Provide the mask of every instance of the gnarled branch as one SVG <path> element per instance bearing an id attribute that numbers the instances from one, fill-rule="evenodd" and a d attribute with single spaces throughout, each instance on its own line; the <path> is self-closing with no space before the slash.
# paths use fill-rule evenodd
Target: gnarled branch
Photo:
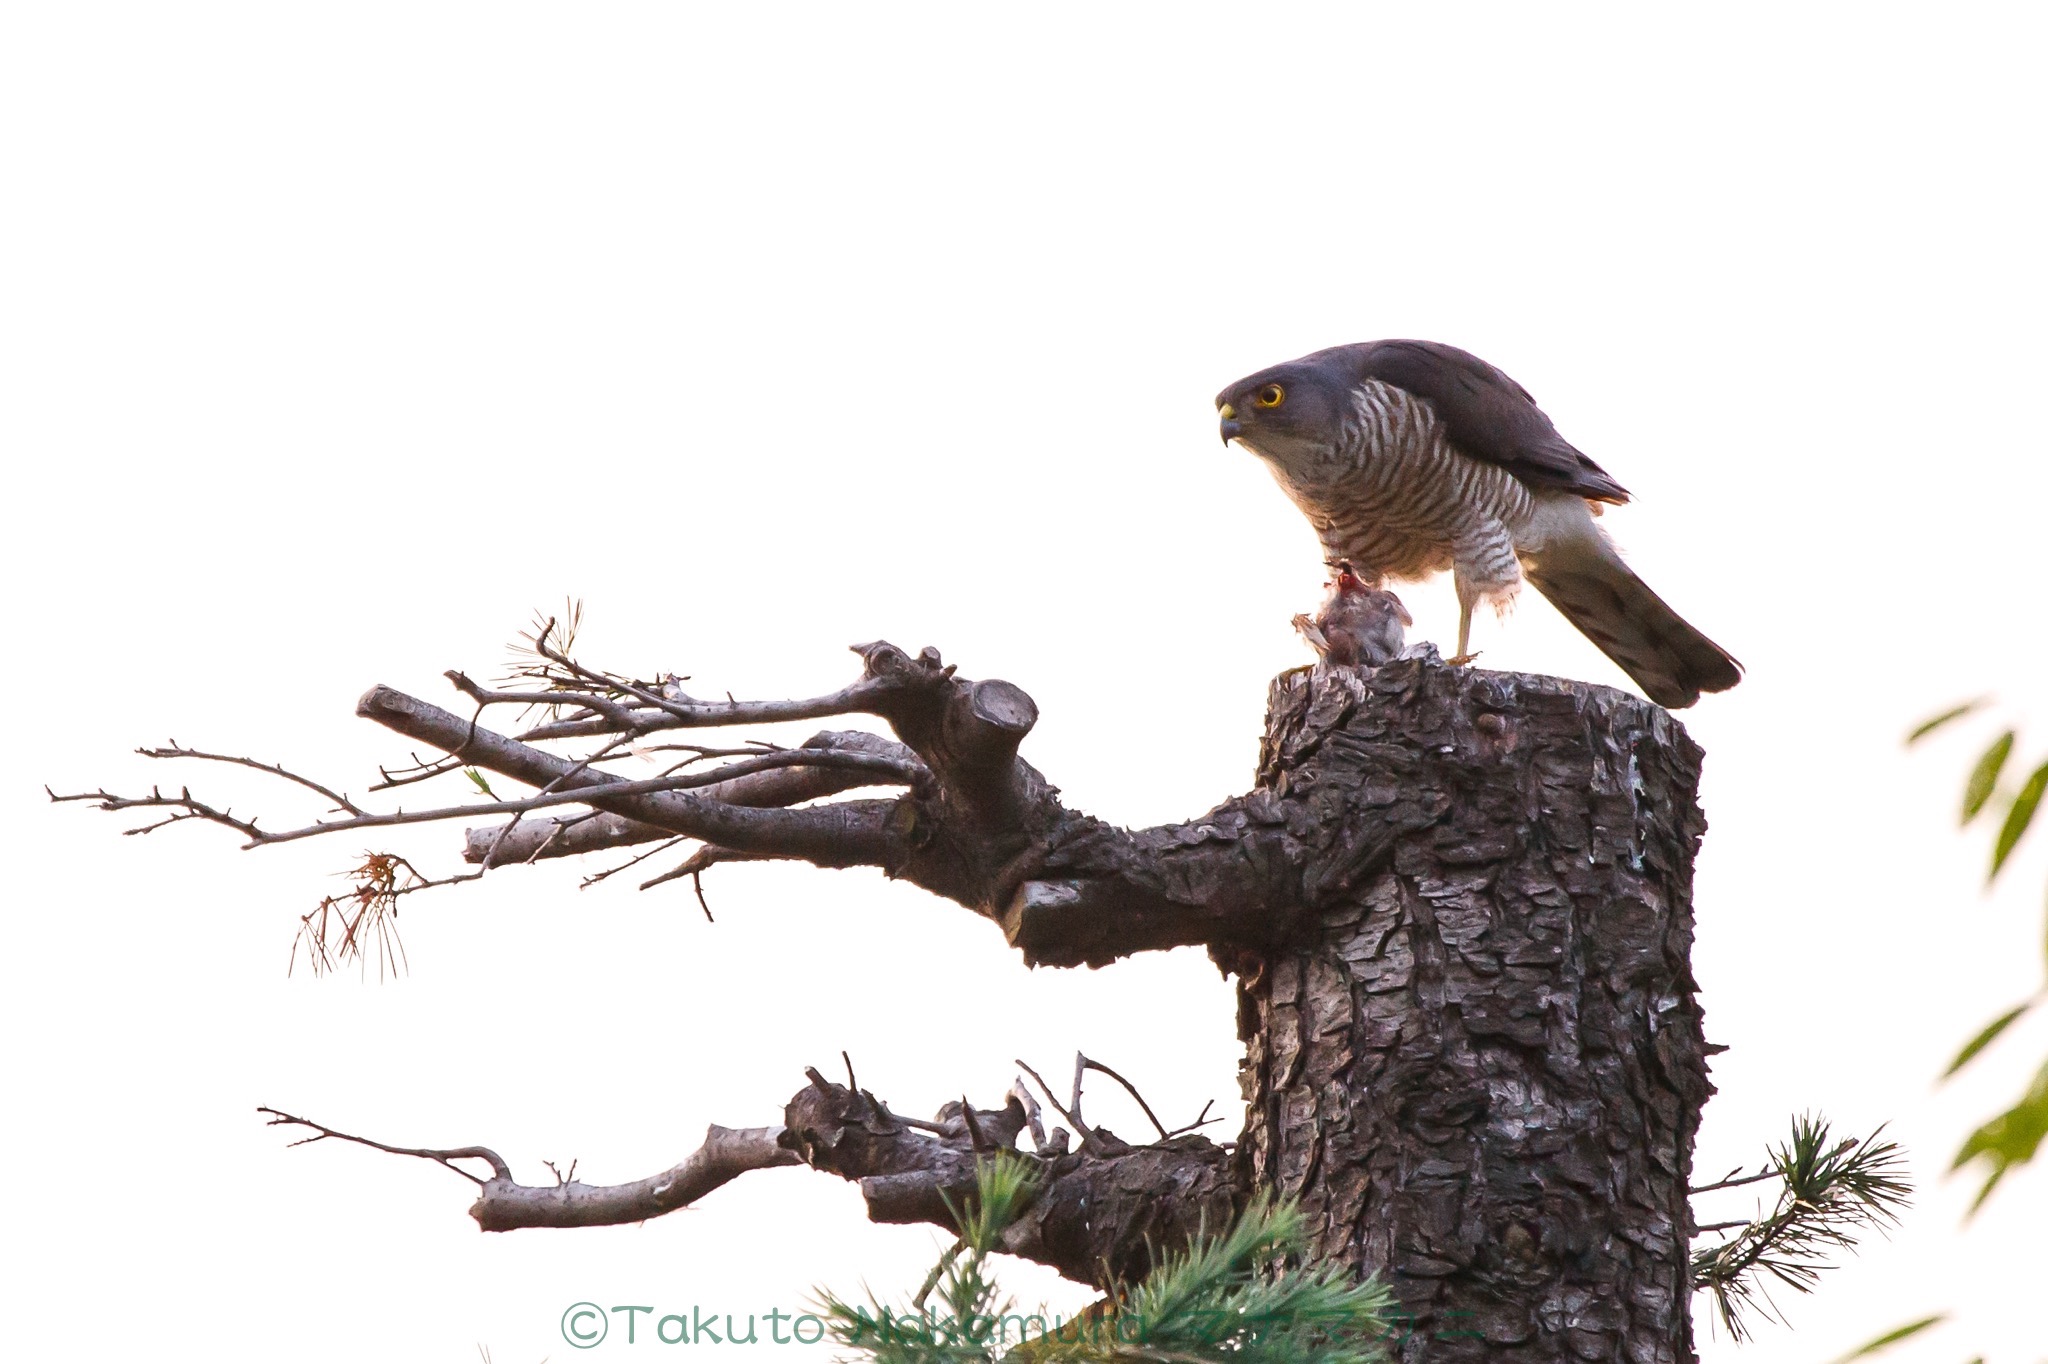
<path id="1" fill-rule="evenodd" d="M 798 859 L 829 867 L 873 866 L 958 902 L 997 922 L 1031 964 L 1099 965 L 1134 952 L 1200 943 L 1224 958 L 1284 941 L 1313 906 L 1358 875 L 1357 849 L 1382 853 L 1405 824 L 1363 841 L 1348 837 L 1345 865 L 1320 866 L 1315 849 L 1331 839 L 1314 812 L 1267 790 L 1234 800 L 1189 823 L 1132 833 L 1065 808 L 1050 783 L 1017 754 L 1038 716 L 1030 697 L 1008 681 L 963 679 L 930 648 L 913 656 L 884 641 L 858 646 L 864 675 L 835 694 L 801 702 L 713 703 L 584 668 L 548 644 L 545 630 L 536 646 L 551 665 L 530 675 L 546 684 L 535 690 L 495 691 L 450 674 L 479 710 L 467 717 L 382 685 L 362 696 L 357 714 L 450 756 L 417 767 L 427 777 L 469 770 L 491 801 L 382 813 L 344 805 L 345 817 L 274 832 L 181 791 L 131 799 L 103 791 L 83 795 L 109 809 L 169 807 L 172 821 L 198 819 L 230 825 L 256 846 L 339 832 L 493 814 L 514 818 L 468 831 L 463 855 L 480 870 L 466 877 L 421 878 L 421 887 L 451 884 L 506 864 L 680 836 L 707 845 L 682 864 L 690 876 L 721 860 Z M 746 723 L 855 711 L 882 716 L 900 739 L 828 730 L 797 750 L 689 746 L 695 755 L 732 758 L 724 767 L 631 780 L 598 765 L 620 756 L 647 729 Z M 510 737 L 480 723 L 488 707 L 584 703 L 586 714 Z M 598 735 L 602 745 L 579 758 L 543 750 L 534 739 Z M 898 798 L 798 804 L 875 784 L 908 788 Z M 535 789 L 534 795 L 498 798 L 478 773 L 499 775 Z M 334 788 L 265 763 L 252 766 L 333 797 Z M 237 760 L 172 749 L 162 755 Z"/>
<path id="2" fill-rule="evenodd" d="M 617 1185 L 590 1185 L 570 1176 L 531 1186 L 513 1179 L 508 1163 L 489 1147 L 405 1148 L 357 1136 L 270 1108 L 259 1109 L 275 1124 L 312 1130 L 311 1142 L 330 1138 L 445 1165 L 480 1186 L 470 1214 L 484 1232 L 638 1223 L 682 1209 L 751 1170 L 803 1164 L 858 1182 L 873 1221 L 926 1222 L 951 1228 L 954 1212 L 974 1190 L 976 1163 L 999 1149 L 1012 1150 L 1031 1118 L 1014 1088 L 998 1110 L 977 1110 L 959 1101 L 946 1104 L 933 1122 L 898 1116 L 872 1094 L 828 1081 L 812 1069 L 808 1085 L 790 1100 L 783 1125 L 740 1129 L 711 1125 L 702 1145 L 682 1162 L 654 1176 Z M 1205 1220 L 1210 1228 L 1223 1225 L 1244 1200 L 1231 1178 L 1228 1151 L 1196 1135 L 1134 1148 L 1097 1127 L 1095 1140 L 1080 1152 L 1068 1153 L 1063 1139 L 1045 1143 L 1028 1155 L 1044 1172 L 1033 1205 L 1005 1237 L 1004 1249 L 1096 1286 L 1145 1272 L 1157 1252 L 1183 1245 Z M 492 1176 L 484 1179 L 452 1163 L 473 1158 L 491 1166 Z"/>

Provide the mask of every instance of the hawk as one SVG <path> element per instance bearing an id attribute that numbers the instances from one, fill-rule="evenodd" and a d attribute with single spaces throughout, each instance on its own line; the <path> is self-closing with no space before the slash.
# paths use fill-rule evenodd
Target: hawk
<path id="1" fill-rule="evenodd" d="M 1321 658 L 1333 665 L 1379 667 L 1394 660 L 1401 653 L 1405 639 L 1403 627 L 1413 622 L 1408 612 L 1394 593 L 1364 584 L 1348 561 L 1340 560 L 1331 565 L 1333 572 L 1325 601 L 1312 620 L 1306 613 L 1295 616 L 1292 622 Z"/>
<path id="2" fill-rule="evenodd" d="M 1504 606 L 1525 578 L 1661 705 L 1678 709 L 1739 682 L 1742 668 L 1730 655 L 1679 616 L 1628 568 L 1594 520 L 1601 504 L 1625 504 L 1629 493 L 1593 461 L 1564 440 L 1527 391 L 1500 370 L 1461 349 L 1418 340 L 1384 340 L 1331 348 L 1252 374 L 1217 396 L 1223 441 L 1238 441 L 1263 459 L 1282 488 L 1313 524 L 1330 560 L 1347 560 L 1369 586 L 1452 570 L 1460 607 L 1457 657 L 1467 659 L 1473 608 L 1482 601 Z"/>

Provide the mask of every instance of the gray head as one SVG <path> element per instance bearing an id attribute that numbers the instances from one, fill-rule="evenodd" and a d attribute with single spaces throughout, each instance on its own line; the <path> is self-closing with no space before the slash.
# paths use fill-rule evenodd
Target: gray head
<path id="1" fill-rule="evenodd" d="M 1349 416 L 1360 379 L 1360 346 L 1345 346 L 1324 350 L 1259 371 L 1228 386 L 1217 395 L 1221 436 L 1226 444 L 1234 440 L 1271 462 L 1286 466 L 1328 457 L 1343 421 Z"/>

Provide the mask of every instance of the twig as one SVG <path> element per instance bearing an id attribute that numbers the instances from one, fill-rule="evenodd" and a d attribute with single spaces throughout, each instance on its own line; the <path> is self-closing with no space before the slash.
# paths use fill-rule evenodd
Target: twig
<path id="1" fill-rule="evenodd" d="M 396 775 L 380 765 L 379 770 L 381 780 L 368 789 L 374 793 L 421 782 L 462 770 L 467 765 L 459 759 L 446 757 L 423 763 L 415 754 L 411 754 L 415 766 Z"/>
<path id="2" fill-rule="evenodd" d="M 313 1130 L 316 1135 L 291 1142 L 291 1146 L 304 1145 L 331 1138 L 362 1145 L 388 1153 L 431 1160 L 452 1170 L 480 1186 L 486 1185 L 486 1181 L 452 1163 L 460 1159 L 477 1159 L 485 1161 L 492 1167 L 495 1179 L 510 1182 L 512 1178 L 508 1165 L 499 1155 L 487 1147 L 475 1146 L 442 1149 L 420 1148 L 401 1148 L 329 1128 L 321 1124 L 265 1106 L 256 1111 L 269 1116 L 266 1125 L 298 1126 Z"/>
<path id="3" fill-rule="evenodd" d="M 191 797 L 188 788 L 181 788 L 178 797 L 163 797 L 160 788 L 152 787 L 149 797 L 120 797 L 102 789 L 95 792 L 58 795 L 46 785 L 46 793 L 52 802 L 98 801 L 98 809 L 113 812 L 144 808 L 168 808 L 185 811 L 155 823 L 124 830 L 123 835 L 142 835 L 184 820 L 198 819 L 235 829 L 251 840 L 249 847 L 272 839 L 261 831 L 254 822 L 235 819 L 230 810 L 217 810 Z"/>
<path id="4" fill-rule="evenodd" d="M 972 1149 L 977 1152 L 989 1151 L 995 1148 L 982 1130 L 973 1106 L 963 1093 L 960 1100 L 960 1110 L 964 1129 L 969 1139 Z"/>
<path id="5" fill-rule="evenodd" d="M 544 796 L 555 793 L 590 769 L 591 764 L 627 743 L 628 739 L 623 736 L 608 743 L 592 754 L 578 761 L 547 782 L 537 794 Z M 507 839 L 524 818 L 524 812 L 518 812 L 502 826 L 481 859 L 477 876 L 489 871 L 496 863 L 497 855 Z"/>
<path id="6" fill-rule="evenodd" d="M 515 1182 L 505 1161 L 488 1148 L 478 1146 L 442 1150 L 402 1148 L 345 1133 L 265 1106 L 269 1124 L 310 1128 L 316 1135 L 291 1144 L 299 1145 L 331 1137 L 393 1154 L 437 1161 L 478 1185 L 481 1193 L 469 1212 L 485 1231 L 506 1231 L 528 1227 L 582 1227 L 639 1222 L 683 1208 L 747 1171 L 802 1163 L 799 1154 L 781 1145 L 782 1127 L 731 1129 L 711 1124 L 702 1145 L 683 1162 L 655 1176 L 621 1185 L 595 1186 L 577 1183 L 575 1163 L 565 1174 L 555 1169 L 555 1183 L 529 1186 Z M 485 1160 L 494 1172 L 487 1181 L 450 1162 L 467 1159 Z"/>
<path id="7" fill-rule="evenodd" d="M 1129 1092 L 1158 1132 L 1161 1140 L 1168 1140 L 1173 1135 L 1167 1131 L 1134 1085 L 1119 1073 L 1108 1066 L 1077 1053 L 1078 1060 L 1076 1093 L 1078 1098 L 1078 1069 L 1083 1068 L 1096 1070 L 1115 1080 Z"/>
<path id="8" fill-rule="evenodd" d="M 631 727 L 639 733 L 672 728 L 717 727 L 738 724 L 771 723 L 857 713 L 874 713 L 877 702 L 894 689 L 887 679 L 864 678 L 831 694 L 807 699 L 748 702 L 677 702 L 642 689 L 624 688 L 646 704 L 628 711 Z M 604 720 L 569 720 L 540 725 L 518 736 L 527 741 L 557 738 L 585 737 L 613 731 Z M 563 662 L 580 676 L 594 676 L 577 664 Z"/>
<path id="9" fill-rule="evenodd" d="M 245 757 L 212 753 L 181 747 L 173 738 L 165 748 L 137 748 L 136 753 L 154 759 L 186 758 L 242 766 L 265 772 L 312 790 L 330 800 L 337 808 L 354 815 L 367 814 L 344 795 L 318 782 L 284 768 L 279 764 L 268 764 Z"/>
<path id="10" fill-rule="evenodd" d="M 687 840 L 687 836 L 677 835 L 652 847 L 621 864 L 584 877 L 578 889 L 588 888 L 653 857 Z M 535 859 L 528 857 L 529 862 Z"/>
<path id="11" fill-rule="evenodd" d="M 634 729 L 634 717 L 631 709 L 596 694 L 549 689 L 541 692 L 501 691 L 485 688 L 458 670 L 447 670 L 444 675 L 456 689 L 485 707 L 501 704 L 517 704 L 530 707 L 537 704 L 579 706 L 612 722 L 617 729 Z"/>
<path id="12" fill-rule="evenodd" d="M 1766 1170 L 1744 1176 L 1737 1176 L 1733 1174 L 1719 1181 L 1704 1185 L 1692 1187 L 1687 1191 L 1691 1195 L 1697 1195 L 1729 1188 L 1743 1186 L 1781 1177 L 1776 1170 Z"/>
<path id="13" fill-rule="evenodd" d="M 1014 1062 L 1037 1084 L 1049 1103 L 1075 1130 L 1078 1138 L 1084 1144 L 1093 1139 L 1093 1133 L 1076 1114 L 1060 1104 L 1041 1075 L 1020 1058 Z"/>
<path id="14" fill-rule="evenodd" d="M 685 876 L 700 878 L 702 872 L 715 865 L 732 862 L 781 860 L 774 853 L 744 852 L 715 845 L 706 845 L 673 869 L 642 883 L 638 888 L 643 891 Z"/>
<path id="15" fill-rule="evenodd" d="M 98 801 L 100 810 L 117 811 L 133 808 L 173 808 L 186 811 L 160 823 L 124 832 L 141 834 L 186 819 L 196 818 L 233 828 L 249 839 L 245 849 L 345 831 L 522 813 L 569 804 L 588 804 L 597 799 L 683 791 L 762 771 L 794 766 L 831 766 L 875 772 L 907 785 L 917 780 L 920 770 L 898 758 L 838 750 L 783 750 L 758 755 L 713 771 L 629 781 L 610 779 L 564 792 L 549 792 L 522 799 L 444 807 L 423 811 L 367 814 L 276 832 L 260 831 L 253 821 L 238 820 L 193 798 L 185 787 L 177 797 L 167 797 L 153 787 L 151 797 L 119 797 L 105 791 L 59 796 L 45 787 L 52 801 Z M 562 774 L 557 780 L 567 780 L 581 768 Z"/>
<path id="16" fill-rule="evenodd" d="M 1194 1121 L 1169 1133 L 1168 1138 L 1175 1137 L 1199 1130 L 1200 1128 L 1222 1120 L 1218 1118 L 1212 1118 L 1208 1116 L 1210 1109 L 1214 1105 L 1214 1100 L 1208 1100 L 1205 1104 Z"/>
<path id="17" fill-rule="evenodd" d="M 1025 1111 L 1028 1125 L 1036 1148 L 1042 1152 L 1047 1143 L 1047 1136 L 1043 1125 L 1040 1107 L 1022 1077 L 1017 1077 L 1008 1093 L 1018 1099 Z"/>

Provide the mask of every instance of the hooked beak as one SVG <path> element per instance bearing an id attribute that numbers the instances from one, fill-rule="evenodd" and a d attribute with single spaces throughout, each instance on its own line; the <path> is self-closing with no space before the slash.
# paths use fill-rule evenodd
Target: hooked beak
<path id="1" fill-rule="evenodd" d="M 1234 405 L 1225 403 L 1219 410 L 1221 440 L 1226 446 L 1241 435 L 1241 424 L 1237 421 Z"/>

